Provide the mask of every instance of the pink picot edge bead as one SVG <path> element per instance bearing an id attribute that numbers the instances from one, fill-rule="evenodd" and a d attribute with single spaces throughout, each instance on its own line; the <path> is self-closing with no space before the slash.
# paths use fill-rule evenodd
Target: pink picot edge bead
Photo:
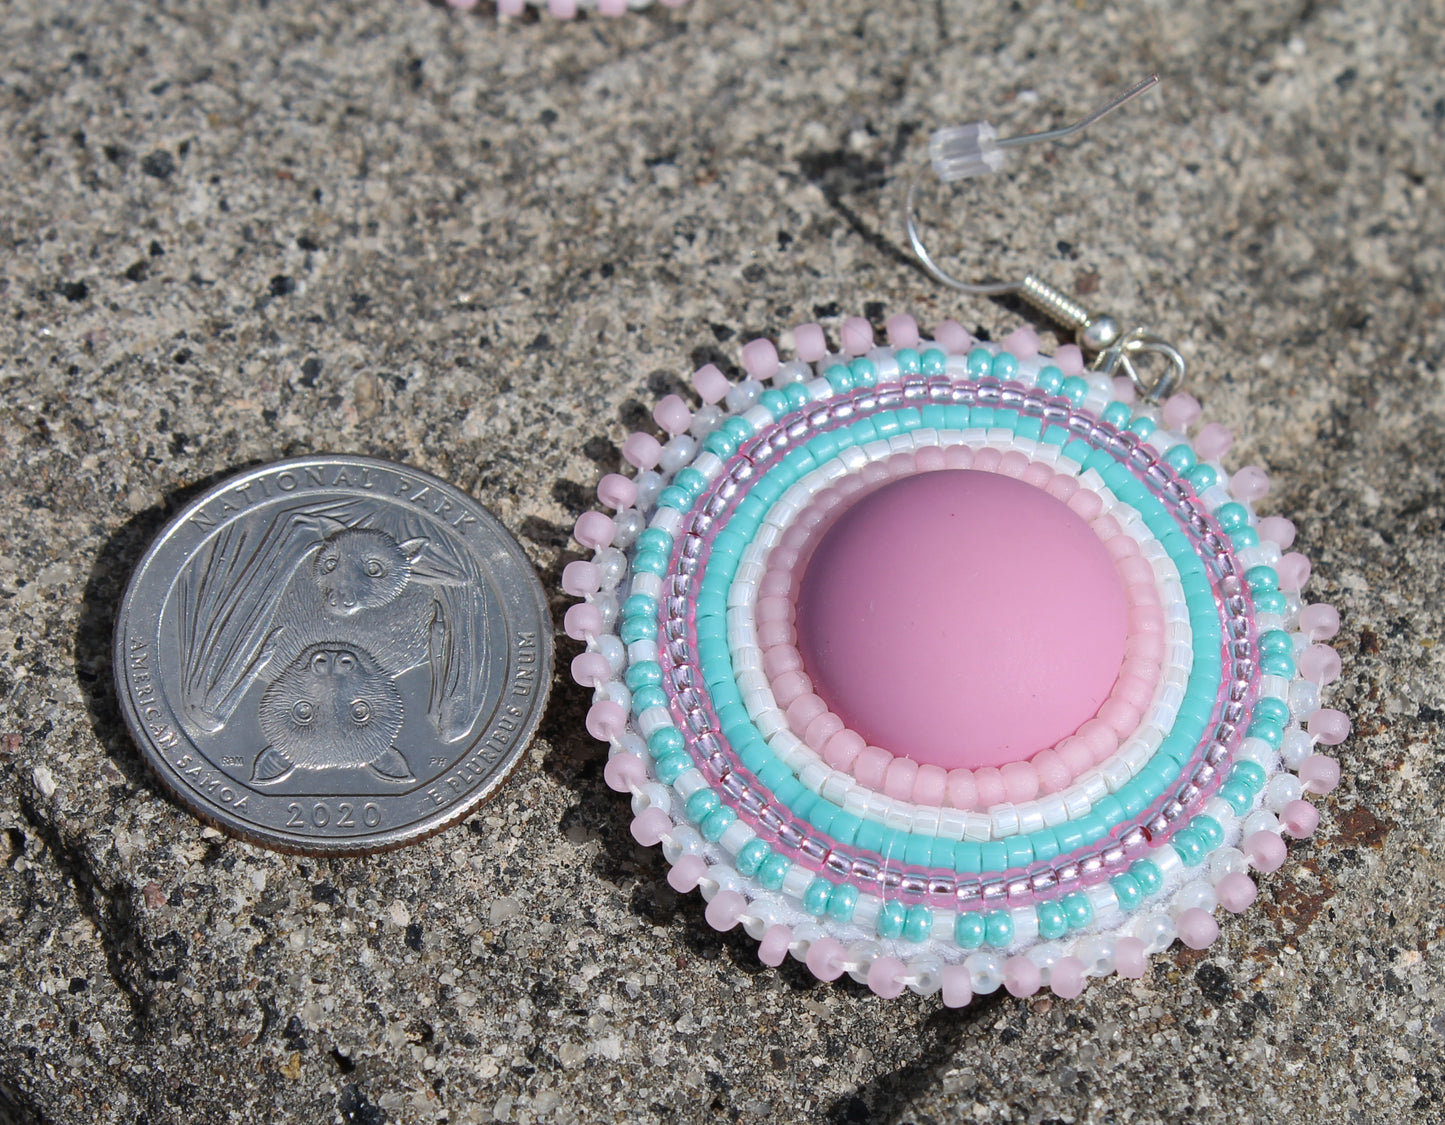
<path id="1" fill-rule="evenodd" d="M 829 982 L 850 971 L 880 997 L 894 998 L 907 988 L 909 969 L 900 958 L 884 953 L 854 965 L 844 944 L 829 936 L 801 942 L 786 924 L 765 924 L 759 944 L 760 961 L 775 968 L 790 954 L 804 961 L 818 978 Z M 1238 842 L 1251 869 L 1266 874 L 1280 868 L 1288 852 L 1282 835 L 1306 839 L 1319 827 L 1320 810 L 1304 799 L 1287 800 L 1267 827 Z M 669 871 L 668 881 L 680 894 L 699 889 L 710 896 L 705 917 L 714 928 L 727 931 L 746 919 L 750 929 L 758 924 L 744 895 L 709 878 L 707 861 L 696 855 L 681 855 Z M 1064 956 L 1045 970 L 1027 956 L 1000 957 L 1000 985 L 1014 996 L 1029 996 L 1045 986 L 1065 1000 L 1079 996 L 1091 971 L 1079 957 Z M 1325 643 L 1340 631 L 1339 613 L 1330 605 L 1314 604 L 1300 608 L 1297 627 L 1313 644 L 1296 658 L 1302 680 L 1324 686 L 1342 672 L 1340 657 Z M 636 797 L 651 780 L 644 757 L 615 751 L 603 771 L 608 787 Z M 1173 918 L 1173 933 L 1188 948 L 1203 949 L 1219 937 L 1212 909 L 1190 905 Z M 1340 782 L 1340 762 L 1324 754 L 1312 754 L 1295 768 L 1303 793 L 1323 795 Z M 627 709 L 609 699 L 593 703 L 585 721 L 590 734 L 615 746 L 628 725 Z M 1247 909 L 1259 894 L 1253 879 L 1238 870 L 1218 879 L 1211 902 L 1233 914 Z M 634 838 L 646 847 L 662 843 L 674 829 L 671 815 L 644 799 L 631 827 Z M 1148 946 L 1128 933 L 1113 933 L 1113 971 L 1126 980 L 1144 975 Z M 1332 747 L 1349 736 L 1350 719 L 1338 710 L 1317 707 L 1303 724 L 1315 743 Z M 742 367 L 749 377 L 763 382 L 778 375 L 782 365 L 773 341 L 758 339 L 743 346 Z M 1251 505 L 1270 491 L 1269 474 L 1258 466 L 1245 466 L 1224 478 L 1230 497 Z M 943 1005 L 960 1008 L 975 995 L 970 970 L 962 963 L 944 965 L 938 980 Z M 577 519 L 576 540 L 597 553 L 611 546 L 617 523 L 603 512 L 590 511 Z M 587 600 L 568 609 L 563 626 L 572 639 L 591 643 L 605 631 L 601 612 Z M 601 590 L 602 574 L 597 564 L 579 559 L 563 569 L 562 586 L 570 595 L 586 599 Z M 648 433 L 633 433 L 623 442 L 622 457 L 638 471 L 654 469 L 662 458 L 663 443 Z M 1183 436 L 1203 413 L 1192 395 L 1176 394 L 1164 403 L 1159 414 L 1165 426 Z M 680 396 L 669 395 L 660 401 L 653 415 L 664 435 L 686 435 L 694 416 Z M 623 474 L 608 474 L 598 483 L 598 502 L 619 512 L 636 504 L 637 484 Z M 793 329 L 794 353 L 800 361 L 813 364 L 827 357 L 826 337 L 818 324 L 803 324 Z M 1199 458 L 1218 462 L 1231 447 L 1234 435 L 1219 423 L 1208 423 L 1193 437 Z M 695 373 L 692 381 L 700 399 L 710 407 L 726 398 L 734 385 L 716 366 L 706 365 Z M 875 345 L 872 324 L 856 316 L 843 322 L 839 344 L 844 355 L 864 355 Z M 1275 565 L 1283 592 L 1296 593 L 1310 578 L 1310 563 L 1301 553 L 1280 554 Z M 607 660 L 591 650 L 573 660 L 573 674 L 579 683 L 593 687 L 613 677 Z M 1260 539 L 1288 552 L 1297 534 L 1293 522 L 1272 515 L 1255 522 Z M 884 329 L 892 347 L 917 347 L 921 338 L 915 319 L 902 314 L 889 318 Z M 1017 358 L 1028 359 L 1040 353 L 1036 332 L 1025 326 L 1007 335 L 1000 347 Z M 936 326 L 933 339 L 953 353 L 963 354 L 977 342 L 954 321 Z M 1086 373 L 1082 353 L 1071 344 L 1057 350 L 1052 360 L 1066 376 Z M 576 13 L 574 0 L 550 0 L 553 14 Z M 1132 385 L 1115 388 L 1120 401 L 1133 401 Z M 518 0 L 500 0 L 499 5 L 519 7 Z M 662 0 L 673 7 L 684 0 Z"/>

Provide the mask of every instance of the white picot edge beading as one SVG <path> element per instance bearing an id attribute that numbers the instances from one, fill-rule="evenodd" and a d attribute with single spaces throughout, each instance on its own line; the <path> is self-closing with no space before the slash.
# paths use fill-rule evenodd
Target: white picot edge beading
<path id="1" fill-rule="evenodd" d="M 1247 871 L 1274 871 L 1284 860 L 1283 834 L 1308 838 L 1320 814 L 1303 796 L 1327 794 L 1339 780 L 1338 762 L 1315 751 L 1317 744 L 1334 746 L 1348 735 L 1349 721 L 1341 712 L 1321 707 L 1321 688 L 1340 674 L 1340 659 L 1323 643 L 1338 632 L 1338 614 L 1328 605 L 1305 606 L 1299 592 L 1310 576 L 1308 560 L 1289 550 L 1296 528 L 1283 518 L 1256 519 L 1252 504 L 1269 490 L 1268 475 L 1251 465 L 1227 474 L 1220 462 L 1233 436 L 1216 422 L 1187 437 L 1201 410 L 1192 396 L 1177 393 L 1160 407 L 1134 404 L 1131 385 L 1086 372 L 1077 348 L 1067 344 L 1052 357 L 1041 355 L 1037 334 L 1021 327 L 998 344 L 982 344 L 951 320 L 937 326 L 934 340 L 921 340 L 916 322 L 905 314 L 887 321 L 888 347 L 874 347 L 872 326 L 861 317 L 842 324 L 840 353 L 827 352 L 819 325 L 801 325 L 791 334 L 800 358 L 782 364 L 772 341 L 755 340 L 742 348 L 743 381 L 731 382 L 710 364 L 693 375 L 703 405 L 694 412 L 676 395 L 666 396 L 654 411 L 666 441 L 635 433 L 624 444 L 624 457 L 638 470 L 633 478 L 609 473 L 598 486 L 599 498 L 614 514 L 590 511 L 579 518 L 575 537 L 595 555 L 564 567 L 563 588 L 583 602 L 567 611 L 566 632 L 587 647 L 573 662 L 574 679 L 595 691 L 588 730 L 608 744 L 607 784 L 632 796 L 634 837 L 646 845 L 660 843 L 672 868 L 668 881 L 680 891 L 701 890 L 709 923 L 723 931 L 740 923 L 760 944 L 760 959 L 775 966 L 789 953 L 826 981 L 846 973 L 884 997 L 941 992 L 943 1004 L 954 1008 L 1000 987 L 1024 997 L 1046 986 L 1065 999 L 1079 995 L 1088 976 L 1142 976 L 1146 955 L 1166 950 L 1183 928 L 1193 948 L 1204 948 L 1217 937 L 1218 888 L 1242 912 L 1257 893 Z M 1260 542 L 1234 552 L 1241 569 L 1282 568 L 1283 613 L 1255 613 L 1257 636 L 1276 629 L 1290 633 L 1296 674 L 1261 676 L 1258 697 L 1281 700 L 1291 715 L 1279 750 L 1261 738 L 1246 737 L 1232 761 L 1257 763 L 1267 779 L 1243 817 L 1217 793 L 1198 810 L 1219 822 L 1225 835 L 1201 867 L 1187 869 L 1171 846 L 1147 854 L 1164 877 L 1164 888 L 1131 914 L 1122 910 L 1108 881 L 1085 888 L 1095 912 L 1092 923 L 1057 940 L 1040 940 L 1033 905 L 1012 908 L 1013 940 L 1002 949 L 968 951 L 951 940 L 955 913 L 935 910 L 932 935 L 921 943 L 879 938 L 869 929 L 882 901 L 863 893 L 850 923 L 804 914 L 797 900 L 809 879 L 790 878 L 779 891 L 770 891 L 732 866 L 734 853 L 756 833 L 730 830 L 716 843 L 706 842 L 684 807 L 688 797 L 707 784 L 700 770 L 689 769 L 670 786 L 659 783 L 636 720 L 628 719 L 631 695 L 623 680 L 630 659 L 655 659 L 655 642 L 632 655 L 617 634 L 621 589 L 658 598 L 662 580 L 650 574 L 631 575 L 626 550 L 649 524 L 676 534 L 682 527 L 676 511 L 655 508 L 656 497 L 681 468 L 692 463 L 713 478 L 722 465 L 699 444 L 732 415 L 758 427 L 772 419 L 757 403 L 768 381 L 779 387 L 801 381 L 814 402 L 834 394 L 822 373 L 861 356 L 896 374 L 898 348 L 944 350 L 952 374 L 969 351 L 1016 358 L 1014 380 L 1030 385 L 1048 363 L 1087 382 L 1079 408 L 1099 415 L 1112 401 L 1131 405 L 1131 422 L 1145 417 L 1155 428 L 1145 441 L 1160 454 L 1186 443 L 1219 478 L 1199 496 L 1211 514 L 1230 502 L 1242 506 Z"/>

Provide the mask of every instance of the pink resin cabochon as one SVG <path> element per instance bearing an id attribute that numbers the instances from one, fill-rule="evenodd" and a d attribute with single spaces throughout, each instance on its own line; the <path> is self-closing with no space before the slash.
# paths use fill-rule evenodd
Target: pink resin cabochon
<path id="1" fill-rule="evenodd" d="M 817 543 L 801 580 L 796 609 L 798 645 L 814 690 L 842 720 L 871 743 L 898 755 L 946 768 L 997 766 L 1028 758 L 1075 732 L 1107 700 L 1124 658 L 1128 612 L 1123 586 L 1108 552 L 1085 521 L 1043 490 L 995 472 L 948 470 L 915 475 L 882 487 L 849 507 Z"/>

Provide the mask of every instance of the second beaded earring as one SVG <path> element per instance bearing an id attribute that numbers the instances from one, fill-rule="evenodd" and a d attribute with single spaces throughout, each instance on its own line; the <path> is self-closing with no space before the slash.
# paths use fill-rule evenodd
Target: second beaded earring
<path id="1" fill-rule="evenodd" d="M 1217 911 L 1242 912 L 1257 895 L 1251 872 L 1273 872 L 1286 858 L 1285 836 L 1309 837 L 1320 815 L 1305 797 L 1334 787 L 1340 766 L 1318 750 L 1346 737 L 1349 719 L 1320 700 L 1341 662 L 1326 642 L 1339 627 L 1334 609 L 1303 600 L 1310 564 L 1291 548 L 1294 525 L 1254 511 L 1270 484 L 1260 468 L 1225 469 L 1232 436 L 1177 387 L 1184 365 L 1176 350 L 1147 331 L 1122 332 L 1032 277 L 1011 288 L 1078 329 L 1081 342 L 1047 355 L 1030 327 L 986 344 L 949 320 L 924 333 L 909 315 L 890 317 L 882 345 L 865 319 L 844 320 L 835 350 L 815 323 L 793 329 L 791 359 L 766 339 L 743 346 L 741 383 L 708 365 L 694 374 L 700 408 L 668 395 L 654 412 L 663 437 L 634 432 L 622 445 L 636 475 L 608 474 L 597 487 L 604 507 L 579 518 L 575 537 L 595 554 L 564 569 L 568 635 L 587 644 L 571 671 L 594 695 L 586 726 L 609 746 L 606 782 L 631 797 L 637 841 L 662 846 L 676 890 L 700 890 L 715 928 L 746 927 L 769 966 L 794 956 L 825 981 L 847 973 L 881 996 L 939 993 L 948 1007 L 993 990 L 1078 996 L 1089 976 L 1141 976 L 1147 957 L 1176 941 L 1201 949 L 1218 936 Z M 947 178 L 993 170 L 1009 147 L 1074 129 L 999 142 L 986 124 L 934 136 L 935 169 Z M 1149 383 L 1140 368 L 1149 355 L 1164 359 L 1164 375 Z M 908 231 L 929 269 L 963 289 L 931 261 L 912 221 Z M 1146 87 L 1144 82 L 1073 128 L 1080 128 Z"/>

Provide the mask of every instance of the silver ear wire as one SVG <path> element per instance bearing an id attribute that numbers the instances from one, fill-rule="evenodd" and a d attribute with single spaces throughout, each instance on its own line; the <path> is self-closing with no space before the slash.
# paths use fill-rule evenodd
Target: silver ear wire
<path id="1" fill-rule="evenodd" d="M 1145 401 L 1158 402 L 1179 388 L 1186 370 L 1183 358 L 1176 348 L 1142 328 L 1123 332 L 1114 317 L 1092 311 L 1030 272 L 1020 281 L 967 283 L 942 270 L 922 241 L 916 217 L 917 195 L 925 170 L 920 168 L 911 179 L 905 201 L 905 226 L 910 245 L 926 271 L 943 285 L 966 293 L 985 296 L 1016 295 L 1058 323 L 1075 331 L 1077 344 L 1086 352 L 1096 356 L 1095 369 L 1110 375 L 1121 373 L 1128 376 Z M 1066 127 L 1001 139 L 991 124 L 982 122 L 942 129 L 931 134 L 929 148 L 930 167 L 941 181 L 947 183 L 1000 170 L 1008 150 L 1037 142 L 1059 141 L 1073 136 L 1159 82 L 1159 75 L 1151 75 L 1113 97 L 1080 120 Z M 1163 357 L 1165 370 L 1153 381 L 1144 380 L 1133 360 L 1146 354 Z"/>

